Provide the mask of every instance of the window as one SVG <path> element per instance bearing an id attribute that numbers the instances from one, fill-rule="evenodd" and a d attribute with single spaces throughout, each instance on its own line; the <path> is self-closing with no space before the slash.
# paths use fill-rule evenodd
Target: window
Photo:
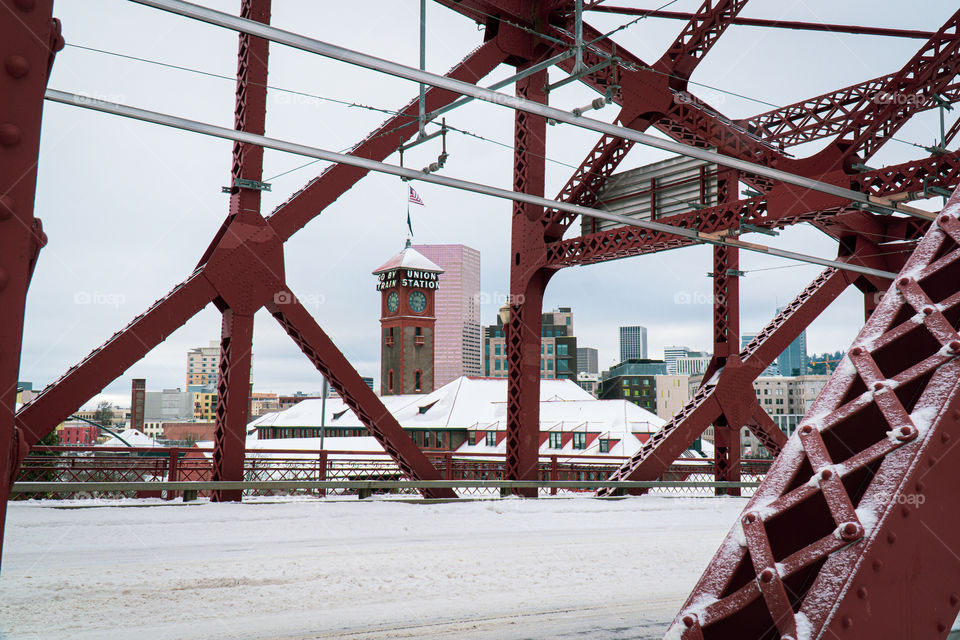
<path id="1" fill-rule="evenodd" d="M 496 360 L 494 364 L 494 368 L 499 371 L 501 368 L 500 360 Z"/>
<path id="2" fill-rule="evenodd" d="M 572 448 L 581 450 L 586 448 L 586 432 L 574 432 L 572 435 Z"/>
<path id="3" fill-rule="evenodd" d="M 414 374 L 414 383 L 415 391 L 420 392 L 422 389 L 422 373 L 420 370 L 416 370 Z"/>
<path id="4" fill-rule="evenodd" d="M 650 386 L 650 380 L 649 378 L 645 378 L 643 381 L 643 386 L 648 387 Z"/>
<path id="5" fill-rule="evenodd" d="M 470 429 L 467 433 L 467 439 L 468 445 L 473 446 L 476 444 L 476 432 Z"/>
<path id="6" fill-rule="evenodd" d="M 496 446 L 497 440 L 496 431 L 486 431 L 485 442 L 486 446 Z"/>
<path id="7" fill-rule="evenodd" d="M 502 346 L 501 344 L 497 344 L 495 345 L 495 349 L 494 351 L 495 355 L 502 355 Z"/>
<path id="8" fill-rule="evenodd" d="M 562 448 L 562 432 L 550 432 L 549 437 L 549 448 L 554 449 L 558 449 Z"/>
<path id="9" fill-rule="evenodd" d="M 415 336 L 422 336 L 422 328 L 420 327 L 416 327 L 415 330 Z"/>
<path id="10" fill-rule="evenodd" d="M 599 451 L 602 453 L 608 453 L 609 451 L 610 441 L 607 439 L 601 439 L 599 442 Z"/>
<path id="11" fill-rule="evenodd" d="M 557 362 L 557 369 L 560 371 L 568 371 L 569 369 L 568 365 L 568 361 L 563 359 L 558 359 Z"/>
<path id="12" fill-rule="evenodd" d="M 564 343 L 562 343 L 557 345 L 557 355 L 561 355 L 565 356 L 568 355 L 568 345 Z"/>
<path id="13" fill-rule="evenodd" d="M 553 369 L 553 361 L 552 359 L 548 359 L 547 362 L 547 369 L 552 371 Z"/>
<path id="14" fill-rule="evenodd" d="M 547 354 L 549 355 L 553 355 L 553 346 L 552 344 L 548 344 L 547 347 Z"/>
<path id="15" fill-rule="evenodd" d="M 443 443 L 443 433 L 438 431 L 439 432 L 434 432 L 434 447 L 440 449 L 444 448 Z"/>
<path id="16" fill-rule="evenodd" d="M 394 372 L 392 369 L 388 371 L 387 384 L 388 390 L 392 392 L 394 389 Z"/>

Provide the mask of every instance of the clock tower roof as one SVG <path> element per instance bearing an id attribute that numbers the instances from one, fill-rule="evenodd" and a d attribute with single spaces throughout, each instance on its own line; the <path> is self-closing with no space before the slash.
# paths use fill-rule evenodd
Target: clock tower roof
<path id="1" fill-rule="evenodd" d="M 374 275 L 402 268 L 407 269 L 439 273 L 443 273 L 443 269 L 411 247 L 408 239 L 405 249 L 391 258 L 377 269 L 372 272 Z"/>

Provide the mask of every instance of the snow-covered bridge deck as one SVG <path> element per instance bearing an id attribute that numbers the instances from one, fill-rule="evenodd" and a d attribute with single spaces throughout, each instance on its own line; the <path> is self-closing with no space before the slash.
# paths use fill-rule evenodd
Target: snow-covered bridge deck
<path id="1" fill-rule="evenodd" d="M 233 504 L 124 502 L 155 507 L 58 508 L 110 503 L 72 502 L 11 502 L 0 584 L 0 638 L 342 638 L 660 638 L 745 503 L 745 499 L 647 497 L 610 501 L 582 498 L 480 501 L 458 504 L 409 504 L 392 501 L 330 501 L 289 499 L 283 502 Z"/>

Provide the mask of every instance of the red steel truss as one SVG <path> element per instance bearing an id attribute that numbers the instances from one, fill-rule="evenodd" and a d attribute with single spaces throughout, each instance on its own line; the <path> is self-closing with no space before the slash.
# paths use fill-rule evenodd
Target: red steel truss
<path id="1" fill-rule="evenodd" d="M 896 283 L 832 268 L 825 270 L 744 349 L 739 349 L 738 249 L 714 247 L 714 357 L 704 383 L 689 404 L 610 477 L 650 480 L 660 477 L 697 436 L 713 426 L 716 446 L 714 476 L 725 481 L 740 477 L 739 433 L 745 425 L 779 458 L 742 520 L 731 533 L 674 624 L 684 639 L 833 637 L 914 637 L 920 627 L 925 637 L 944 637 L 960 603 L 954 587 L 960 563 L 941 543 L 959 543 L 949 498 L 960 400 L 957 388 L 960 308 L 960 203 L 956 196 L 937 222 L 875 214 L 845 200 L 721 168 L 719 204 L 658 221 L 720 236 L 739 236 L 745 225 L 774 229 L 807 221 L 839 241 L 838 260 L 902 274 Z M 55 51 L 63 46 L 49 0 L 0 0 L 0 11 L 17 19 L 0 20 L 0 157 L 0 392 L 0 528 L 10 483 L 32 445 L 212 301 L 222 314 L 221 357 L 212 476 L 223 481 L 242 478 L 254 313 L 265 307 L 411 479 L 440 479 L 444 474 L 420 451 L 285 284 L 283 246 L 288 239 L 367 174 L 365 169 L 334 164 L 266 217 L 260 207 L 262 149 L 247 143 L 234 144 L 228 217 L 194 270 L 187 278 L 17 412 L 13 413 L 27 286 L 45 236 L 32 212 L 44 89 Z M 960 11 L 934 32 L 910 32 L 926 41 L 898 72 L 749 118 L 734 121 L 690 91 L 688 79 L 728 27 L 738 22 L 747 0 L 705 0 L 657 62 L 648 64 L 585 23 L 581 82 L 619 105 L 618 124 L 641 131 L 653 127 L 676 140 L 896 202 L 915 200 L 960 187 L 960 152 L 938 152 L 912 162 L 869 170 L 861 166 L 915 114 L 936 107 L 938 98 L 960 102 Z M 509 318 L 506 323 L 509 368 L 506 478 L 538 477 L 540 316 L 546 283 L 562 268 L 684 247 L 694 241 L 633 226 L 569 237 L 575 215 L 516 202 L 512 213 Z M 757 403 L 751 382 L 850 284 L 863 291 L 869 322 L 795 438 L 789 441 Z M 447 75 L 474 84 L 503 62 L 522 70 L 576 46 L 574 0 L 436 0 L 484 27 L 484 41 Z M 256 36 L 239 36 L 235 125 L 238 130 L 264 134 L 269 44 Z M 562 201 L 591 207 L 634 143 L 604 135 L 556 197 Z M 516 112 L 513 178 L 515 191 L 543 196 L 546 124 L 542 117 Z M 354 155 L 382 161 L 417 132 L 418 101 L 414 99 L 352 149 Z M 517 81 L 518 97 L 548 103 L 545 69 Z M 269 24 L 271 0 L 241 0 L 241 16 Z M 835 138 L 814 156 L 794 160 L 783 152 L 788 147 L 830 137 Z M 426 92 L 427 113 L 449 105 L 459 96 L 433 87 Z M 900 498 L 922 495 L 929 506 L 923 521 Z M 910 607 L 911 616 L 881 615 L 897 602 Z M 740 181 L 761 193 L 740 199 Z M 576 62 L 570 56 L 557 65 L 571 73 Z M 881 252 L 877 243 L 916 251 Z M 223 491 L 215 499 L 238 500 L 240 493 Z M 947 144 L 960 132 L 960 121 L 946 135 Z M 454 497 L 452 491 L 434 490 L 428 496 Z"/>

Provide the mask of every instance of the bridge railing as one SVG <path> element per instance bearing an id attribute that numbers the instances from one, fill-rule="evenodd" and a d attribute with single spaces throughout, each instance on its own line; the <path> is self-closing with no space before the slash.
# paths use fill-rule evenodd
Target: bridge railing
<path id="1" fill-rule="evenodd" d="M 169 484 L 178 482 L 209 483 L 212 479 L 212 449 L 193 447 L 36 447 L 24 461 L 17 478 L 20 487 L 11 499 L 34 499 L 156 497 L 175 498 L 182 491 Z M 253 449 L 247 451 L 244 466 L 244 495 L 308 495 L 323 496 L 354 495 L 361 491 L 355 482 L 394 483 L 405 480 L 396 465 L 383 453 L 366 451 L 326 450 Z M 540 456 L 538 477 L 540 493 L 554 495 L 566 491 L 592 491 L 625 461 L 620 456 L 552 454 Z M 427 452 L 444 481 L 461 482 L 455 489 L 462 496 L 497 495 L 504 487 L 488 483 L 503 481 L 506 465 L 503 453 L 473 453 L 459 455 L 454 452 Z M 682 484 L 645 486 L 652 493 L 696 495 L 712 495 L 717 487 L 709 484 L 714 480 L 712 460 L 682 460 L 671 466 L 661 479 Z M 746 460 L 743 465 L 743 495 L 751 495 L 752 484 L 761 480 L 771 461 Z M 385 484 L 366 489 L 378 493 L 418 493 L 418 487 L 407 482 L 403 484 Z M 205 496 L 211 489 L 206 484 L 197 490 Z"/>

